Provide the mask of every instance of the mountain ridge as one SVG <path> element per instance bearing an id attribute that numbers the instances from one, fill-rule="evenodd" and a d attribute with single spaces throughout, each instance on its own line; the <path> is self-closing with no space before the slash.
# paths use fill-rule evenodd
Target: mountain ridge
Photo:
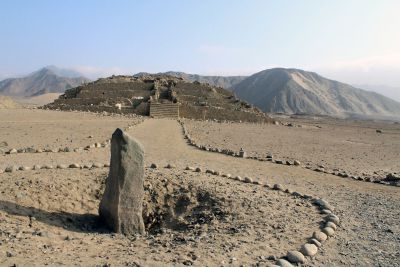
<path id="1" fill-rule="evenodd" d="M 256 106 L 265 112 L 276 113 L 299 114 L 312 114 L 340 116 L 361 115 L 379 115 L 400 117 L 400 103 L 375 92 L 372 92 L 357 88 L 347 84 L 325 78 L 316 73 L 292 68 L 287 69 L 283 68 L 275 68 L 261 71 L 248 77 L 239 83 L 235 85 L 233 91 L 241 98 Z"/>
<path id="2" fill-rule="evenodd" d="M 66 77 L 58 75 L 63 73 L 70 76 L 78 75 L 78 73 L 72 71 L 68 74 L 67 70 L 58 68 L 54 66 L 47 66 L 26 76 L 17 78 L 10 78 L 0 81 L 0 94 L 17 97 L 26 97 L 35 96 L 47 93 L 62 93 L 66 90 L 77 86 L 90 80 L 83 76 L 75 77 Z"/>

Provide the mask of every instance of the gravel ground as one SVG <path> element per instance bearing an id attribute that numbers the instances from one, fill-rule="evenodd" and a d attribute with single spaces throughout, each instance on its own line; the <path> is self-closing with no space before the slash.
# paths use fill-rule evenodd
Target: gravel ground
<path id="1" fill-rule="evenodd" d="M 0 265 L 37 266 L 49 265 L 102 266 L 109 264 L 113 266 L 181 266 L 185 265 L 206 266 L 244 266 L 263 265 L 269 256 L 282 257 L 289 250 L 297 250 L 321 224 L 321 215 L 310 202 L 252 184 L 247 184 L 212 175 L 183 170 L 187 165 L 238 175 L 271 184 L 280 183 L 286 188 L 326 199 L 335 207 L 335 212 L 342 220 L 334 236 L 324 243 L 315 257 L 307 259 L 306 266 L 399 266 L 400 230 L 398 223 L 400 216 L 400 199 L 399 188 L 350 180 L 293 166 L 285 166 L 202 151 L 188 145 L 183 138 L 181 126 L 175 120 L 157 120 L 151 119 L 133 127 L 128 133 L 138 139 L 144 145 L 146 166 L 156 162 L 160 168 L 155 170 L 147 169 L 145 187 L 151 184 L 156 187 L 165 179 L 186 188 L 191 183 L 197 192 L 208 192 L 208 199 L 216 205 L 206 205 L 199 222 L 183 216 L 183 221 L 187 227 L 182 230 L 166 227 L 158 233 L 143 237 L 126 237 L 110 233 L 97 223 L 97 210 L 108 168 L 22 171 L 0 174 Z M 0 165 L 48 163 L 55 164 L 75 162 L 81 164 L 98 161 L 105 163 L 110 158 L 107 147 L 82 152 L 25 154 L 8 155 L 1 157 Z M 31 136 L 32 145 L 52 143 L 55 137 L 35 130 L 35 123 L 28 118 L 33 114 L 29 110 L 18 112 L 26 120 L 32 122 L 32 128 L 18 129 Z M 43 117 L 49 114 L 55 117 L 55 121 L 64 120 L 68 122 L 79 113 L 44 111 L 36 111 L 34 116 Z M 94 116 L 93 123 L 98 126 L 96 136 L 107 137 L 112 131 L 111 127 L 100 123 L 104 118 Z M 219 140 L 228 139 L 224 124 L 214 124 Z M 92 131 L 79 127 L 73 130 L 83 138 Z M 291 127 L 277 126 L 279 136 Z M 192 130 L 191 135 L 201 135 L 204 129 Z M 118 127 L 127 126 L 118 118 L 114 118 Z M 213 223 L 200 223 L 211 216 Z M 163 168 L 168 163 L 175 165 L 174 169 Z M 197 208 L 203 201 L 192 201 Z M 243 138 L 250 144 L 251 138 Z M 222 147 L 226 143 L 222 142 L 217 146 Z"/>
<path id="2" fill-rule="evenodd" d="M 280 125 L 239 123 L 222 123 L 202 121 L 185 120 L 185 124 L 192 138 L 199 144 L 208 145 L 213 147 L 230 149 L 236 151 L 243 147 L 249 156 L 265 157 L 269 154 L 273 155 L 275 159 L 298 160 L 304 164 L 309 163 L 312 167 L 322 166 L 328 169 L 344 170 L 353 175 L 383 176 L 387 173 L 400 172 L 400 161 L 393 160 L 400 157 L 400 124 L 367 122 L 363 124 L 359 122 L 352 124 L 348 121 L 332 120 L 326 122 L 320 121 L 316 122 L 311 120 L 292 121 L 292 127 Z M 376 129 L 380 129 L 383 133 L 377 133 Z"/>

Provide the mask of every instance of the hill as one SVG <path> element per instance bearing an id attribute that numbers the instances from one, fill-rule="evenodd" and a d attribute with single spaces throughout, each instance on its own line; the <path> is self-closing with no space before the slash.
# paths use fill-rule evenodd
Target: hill
<path id="1" fill-rule="evenodd" d="M 135 113 L 141 115 L 150 115 L 150 104 L 169 104 L 164 106 L 175 104 L 179 106 L 179 113 L 180 117 L 199 119 L 211 119 L 237 121 L 269 122 L 273 121 L 258 109 L 253 107 L 249 104 L 236 98 L 232 92 L 222 88 L 213 86 L 196 81 L 192 82 L 172 76 L 164 75 L 146 75 L 142 74 L 138 76 L 112 76 L 108 78 L 102 78 L 96 81 L 68 90 L 51 104 L 46 105 L 46 108 L 68 110 L 79 110 L 100 112 L 127 113 Z"/>
<path id="2" fill-rule="evenodd" d="M 195 74 L 190 74 L 183 72 L 168 71 L 168 72 L 154 74 L 157 75 L 167 75 L 182 78 L 185 80 L 190 81 L 192 82 L 197 81 L 201 83 L 207 83 L 211 85 L 212 86 L 221 87 L 225 89 L 232 90 L 233 86 L 237 84 L 246 78 L 248 76 L 206 76 Z M 151 74 L 143 72 L 133 75 L 138 77 L 141 76 L 151 75 Z"/>
<path id="3" fill-rule="evenodd" d="M 77 86 L 89 81 L 89 79 L 82 77 L 74 77 L 78 73 L 70 72 L 66 70 L 59 69 L 53 66 L 49 66 L 32 73 L 27 76 L 19 78 L 11 78 L 0 81 L 0 94 L 11 96 L 22 97 L 26 97 L 35 96 L 48 93 L 62 93 L 66 90 Z M 59 76 L 62 74 L 69 76 L 70 77 Z"/>
<path id="4" fill-rule="evenodd" d="M 248 77 L 234 86 L 234 92 L 241 98 L 258 107 L 265 112 L 295 114 L 313 114 L 337 116 L 377 116 L 400 117 L 400 103 L 377 93 L 371 92 L 356 88 L 346 84 L 324 78 L 316 73 L 295 69 L 290 69 L 276 68 L 262 71 Z"/>

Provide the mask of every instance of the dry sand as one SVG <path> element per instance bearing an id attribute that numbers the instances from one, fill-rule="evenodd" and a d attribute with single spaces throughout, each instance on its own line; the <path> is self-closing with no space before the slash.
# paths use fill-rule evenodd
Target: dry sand
<path id="1" fill-rule="evenodd" d="M 400 170 L 400 152 L 400 124 L 364 122 L 364 123 L 341 120 L 328 119 L 324 121 L 304 120 L 292 120 L 293 127 L 278 125 L 239 123 L 222 123 L 186 120 L 185 124 L 192 138 L 199 144 L 208 145 L 213 147 L 230 149 L 236 151 L 243 147 L 249 156 L 265 157 L 269 154 L 273 155 L 275 159 L 292 160 L 298 160 L 313 167 L 323 166 L 327 169 L 345 171 L 353 175 L 380 176 Z M 376 133 L 377 128 L 383 133 Z"/>
<path id="2" fill-rule="evenodd" d="M 325 242 L 317 255 L 307 260 L 307 266 L 397 266 L 400 255 L 400 199 L 399 188 L 349 180 L 293 166 L 285 166 L 202 151 L 187 145 L 183 138 L 181 126 L 175 120 L 160 120 L 148 119 L 127 132 L 142 142 L 146 151 L 146 166 L 156 162 L 160 167 L 156 170 L 146 169 L 146 185 L 154 184 L 163 179 L 182 185 L 192 184 L 198 191 L 204 190 L 215 203 L 215 209 L 204 211 L 204 219 L 212 217 L 212 223 L 192 222 L 191 227 L 182 230 L 165 227 L 160 233 L 143 237 L 125 237 L 111 233 L 97 223 L 97 208 L 108 169 L 102 168 L 89 170 L 81 169 L 20 171 L 0 174 L 0 266 L 44 266 L 110 266 L 171 266 L 193 265 L 198 266 L 248 266 L 263 265 L 269 256 L 282 257 L 289 250 L 297 250 L 320 225 L 322 216 L 309 201 L 300 199 L 253 184 L 246 184 L 207 174 L 183 170 L 186 165 L 216 170 L 234 175 L 248 176 L 266 183 L 280 183 L 285 187 L 326 199 L 336 207 L 335 213 L 341 218 L 342 222 L 334 237 Z M 5 116 L 14 116 L 7 111 L 0 111 L 1 124 L 0 139 L 15 145 L 56 145 L 58 136 L 64 146 L 71 137 L 79 145 L 87 144 L 87 136 L 91 134 L 100 139 L 108 138 L 115 127 L 125 127 L 136 120 L 117 117 L 103 117 L 81 113 L 46 111 L 19 110 L 12 119 L 6 120 Z M 107 162 L 109 158 L 109 151 L 105 147 L 83 152 L 0 155 L 0 166 L 40 164 L 44 162 L 53 164 Z M 279 130 L 272 138 L 278 138 L 290 127 L 276 126 Z M 229 135 L 220 127 L 218 140 L 226 139 Z M 83 125 L 79 125 L 79 118 L 90 117 Z M 162 168 L 168 163 L 176 165 L 174 169 Z M 41 118 L 50 118 L 46 129 Z M 192 135 L 202 136 L 200 130 L 192 130 Z M 61 121 L 66 128 L 58 130 Z M 19 138 L 10 136 L 14 131 Z M 221 141 L 219 148 L 227 143 Z M 388 156 L 394 155 L 389 149 Z M 232 126 L 241 129 L 239 124 Z"/>

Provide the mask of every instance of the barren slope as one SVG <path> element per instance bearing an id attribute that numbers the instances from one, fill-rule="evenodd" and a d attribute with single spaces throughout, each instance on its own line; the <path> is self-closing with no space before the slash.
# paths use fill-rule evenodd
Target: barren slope
<path id="1" fill-rule="evenodd" d="M 244 99 L 266 112 L 294 114 L 292 113 L 321 114 L 337 116 L 347 116 L 360 115 L 379 116 L 400 117 L 400 103 L 379 94 L 355 88 L 349 85 L 335 81 L 327 79 L 315 73 L 305 71 L 296 69 L 288 69 L 276 68 L 262 71 L 251 76 L 234 86 L 234 91 L 239 97 Z"/>

